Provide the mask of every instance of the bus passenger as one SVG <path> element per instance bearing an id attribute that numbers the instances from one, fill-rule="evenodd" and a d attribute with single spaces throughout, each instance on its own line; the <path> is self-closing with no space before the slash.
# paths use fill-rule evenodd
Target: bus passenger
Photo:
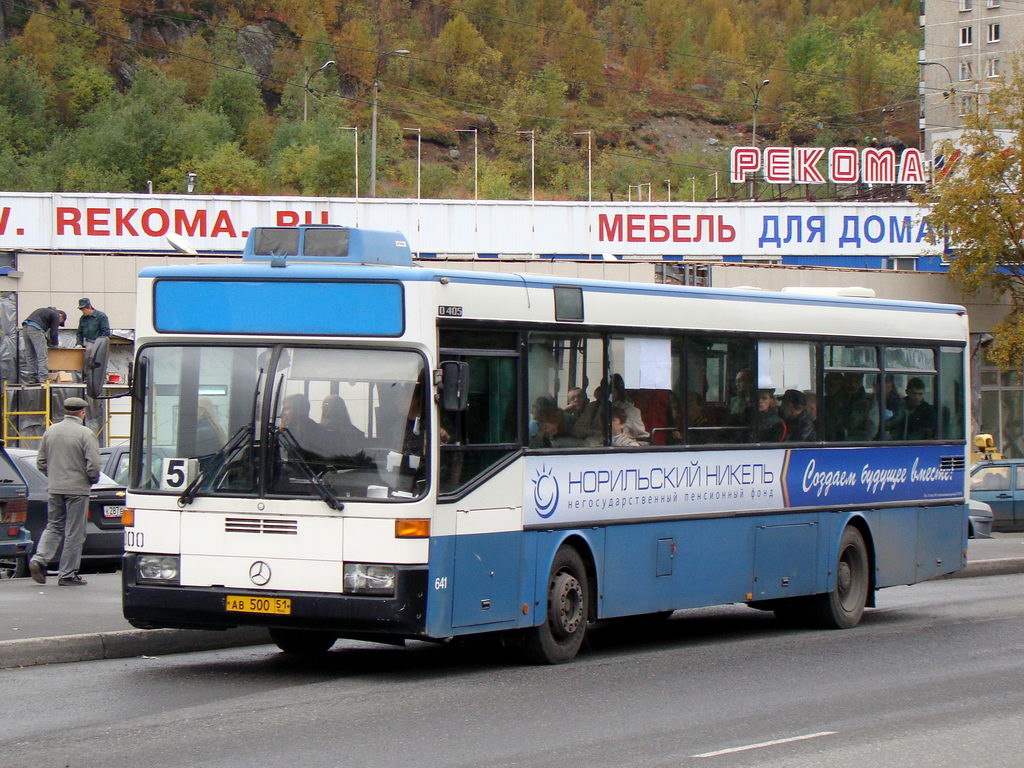
<path id="1" fill-rule="evenodd" d="M 603 380 L 594 390 L 592 399 L 576 417 L 569 429 L 570 434 L 577 440 L 579 445 L 594 446 L 604 445 L 605 423 L 605 415 L 607 411 L 607 404 L 605 397 L 606 384 Z"/>
<path id="2" fill-rule="evenodd" d="M 529 445 L 533 448 L 551 448 L 578 447 L 582 444 L 579 439 L 569 434 L 565 428 L 563 411 L 558 408 L 547 408 L 539 414 L 538 420 L 539 430 L 538 434 L 531 437 Z"/>
<path id="3" fill-rule="evenodd" d="M 878 420 L 879 416 L 877 400 L 877 393 L 868 393 L 863 385 L 863 375 L 858 373 L 846 373 L 845 378 L 845 396 L 843 406 L 846 437 L 847 441 L 867 441 L 876 439 L 878 432 Z"/>
<path id="4" fill-rule="evenodd" d="M 227 441 L 227 435 L 217 419 L 216 407 L 208 397 L 199 397 L 197 403 L 196 436 L 195 450 L 196 456 L 206 456 L 217 452 Z"/>
<path id="5" fill-rule="evenodd" d="M 304 452 L 320 457 L 325 456 L 325 451 L 322 427 L 309 417 L 310 403 L 306 395 L 302 393 L 294 393 L 285 397 L 282 408 L 279 425 L 281 430 L 286 430 Z"/>
<path id="6" fill-rule="evenodd" d="M 625 416 L 625 432 L 637 441 L 649 442 L 650 434 L 645 428 L 640 411 L 629 397 L 626 391 L 622 374 L 615 373 L 612 377 L 611 402 L 612 407 L 621 409 Z"/>
<path id="7" fill-rule="evenodd" d="M 623 409 L 616 407 L 612 409 L 611 420 L 612 446 L 625 447 L 639 446 L 640 444 L 636 439 L 632 437 L 626 429 L 627 416 Z"/>
<path id="8" fill-rule="evenodd" d="M 791 441 L 798 441 L 802 442 L 811 441 L 816 439 L 815 425 L 806 408 L 807 400 L 805 394 L 798 390 L 790 389 L 785 392 L 782 398 L 780 409 L 782 417 L 786 424 L 786 440 Z"/>
<path id="9" fill-rule="evenodd" d="M 907 382 L 903 413 L 898 419 L 890 421 L 889 430 L 893 439 L 902 440 L 923 440 L 935 438 L 935 411 L 932 405 L 924 400 L 924 381 L 918 377 L 913 377 Z"/>
<path id="10" fill-rule="evenodd" d="M 325 432 L 325 440 L 331 456 L 353 456 L 359 453 L 365 446 L 365 434 L 354 426 L 349 415 L 345 401 L 338 395 L 329 393 L 322 402 L 321 418 L 320 422 Z"/>
<path id="11" fill-rule="evenodd" d="M 727 412 L 728 424 L 732 426 L 745 426 L 749 424 L 751 413 L 754 407 L 754 377 L 751 368 L 742 368 L 736 373 L 734 381 L 734 395 L 729 400 Z"/>
<path id="12" fill-rule="evenodd" d="M 528 426 L 528 435 L 531 437 L 539 433 L 539 415 L 544 409 L 558 407 L 554 398 L 546 395 L 541 395 L 534 400 L 531 406 L 531 420 Z"/>
<path id="13" fill-rule="evenodd" d="M 567 394 L 567 404 L 564 410 L 566 428 L 570 430 L 577 420 L 584 412 L 589 403 L 585 390 L 581 387 L 576 387 L 569 390 Z"/>
<path id="14" fill-rule="evenodd" d="M 787 429 L 786 424 L 778 414 L 773 389 L 762 389 L 758 391 L 757 404 L 757 410 L 754 421 L 754 436 L 755 442 L 782 442 L 786 437 Z"/>

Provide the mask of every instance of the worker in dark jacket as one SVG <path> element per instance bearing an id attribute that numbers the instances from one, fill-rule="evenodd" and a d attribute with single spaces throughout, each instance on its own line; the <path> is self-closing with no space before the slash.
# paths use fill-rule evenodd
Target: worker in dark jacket
<path id="1" fill-rule="evenodd" d="M 81 320 L 77 331 L 76 342 L 77 346 L 84 346 L 100 337 L 109 337 L 111 333 L 108 317 L 105 313 L 94 308 L 89 298 L 81 298 L 78 303 L 78 307 L 81 312 Z"/>
<path id="2" fill-rule="evenodd" d="M 66 322 L 66 313 L 53 307 L 38 308 L 28 316 L 22 324 L 25 331 L 24 359 L 22 367 L 22 381 L 26 384 L 39 384 L 48 379 L 48 369 L 47 346 L 58 347 L 58 331 Z"/>

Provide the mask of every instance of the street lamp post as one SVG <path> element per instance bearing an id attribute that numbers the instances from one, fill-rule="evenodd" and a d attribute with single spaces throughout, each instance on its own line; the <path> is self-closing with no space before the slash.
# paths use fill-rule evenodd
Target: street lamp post
<path id="1" fill-rule="evenodd" d="M 341 126 L 340 130 L 352 130 L 354 134 L 354 176 L 355 198 L 357 201 L 359 198 L 359 174 L 358 151 L 358 126 Z"/>
<path id="2" fill-rule="evenodd" d="M 474 201 L 478 200 L 478 128 L 473 128 L 471 129 L 456 129 L 456 132 L 464 132 L 473 134 L 474 144 Z"/>
<path id="3" fill-rule="evenodd" d="M 404 49 L 398 49 L 380 53 L 376 59 L 372 90 L 371 131 L 371 156 L 370 161 L 371 165 L 369 197 L 376 197 L 376 174 L 377 122 L 378 96 L 380 88 L 380 71 L 383 63 L 389 55 L 407 55 L 411 51 Z"/>
<path id="4" fill-rule="evenodd" d="M 419 200 L 421 196 L 421 145 L 422 129 L 417 127 L 406 127 L 401 130 L 408 132 L 417 132 L 417 153 L 416 194 L 417 200 Z"/>
<path id="5" fill-rule="evenodd" d="M 308 116 L 308 95 L 310 92 L 310 83 L 314 76 L 335 64 L 335 60 L 328 60 L 322 64 L 319 68 L 310 73 L 307 67 L 307 74 L 305 78 L 303 96 L 303 123 L 307 122 Z"/>
<path id="6" fill-rule="evenodd" d="M 756 150 L 757 144 L 757 111 L 760 105 L 759 96 L 762 89 L 770 83 L 770 79 L 764 79 L 757 86 L 752 86 L 744 80 L 741 84 L 750 90 L 753 96 L 752 113 L 752 145 Z M 751 198 L 754 198 L 755 181 L 752 173 L 751 182 Z"/>
<path id="7" fill-rule="evenodd" d="M 671 179 L 666 179 L 665 182 L 667 186 L 667 202 L 671 202 Z"/>
<path id="8" fill-rule="evenodd" d="M 525 135 L 529 135 L 531 142 L 530 168 L 531 170 L 531 202 L 535 201 L 535 130 L 519 130 L 516 134 Z"/>
<path id="9" fill-rule="evenodd" d="M 942 89 L 943 101 L 948 100 L 955 95 L 956 91 L 952 75 L 948 67 L 941 62 L 935 61 L 918 61 L 919 65 L 923 68 L 929 66 L 940 66 L 945 72 L 949 83 L 948 87 Z M 925 129 L 921 129 L 921 133 L 922 145 L 924 139 Z"/>
<path id="10" fill-rule="evenodd" d="M 587 168 L 588 190 L 588 203 L 592 202 L 592 165 L 591 161 L 592 157 L 592 130 L 591 130 L 573 132 L 573 135 L 586 135 L 588 139 L 587 146 Z"/>

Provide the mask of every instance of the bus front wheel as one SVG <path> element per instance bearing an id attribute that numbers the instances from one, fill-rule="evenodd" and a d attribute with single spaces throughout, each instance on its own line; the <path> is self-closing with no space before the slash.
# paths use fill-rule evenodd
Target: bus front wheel
<path id="1" fill-rule="evenodd" d="M 556 664 L 567 662 L 574 658 L 582 644 L 589 619 L 589 586 L 585 567 L 582 559 L 576 550 L 571 547 L 562 547 L 556 554 L 551 567 L 546 593 L 546 620 L 528 631 L 524 647 L 527 659 L 535 663 Z"/>
<path id="2" fill-rule="evenodd" d="M 338 637 L 330 633 L 312 630 L 300 630 L 272 628 L 268 631 L 272 640 L 284 653 L 311 655 L 325 653 L 333 646 Z"/>
<path id="3" fill-rule="evenodd" d="M 860 622 L 867 600 L 870 581 L 870 562 L 864 538 L 858 529 L 848 525 L 841 536 L 836 567 L 836 583 L 831 592 L 814 596 L 814 616 L 816 623 L 825 628 L 840 629 L 852 628 Z"/>

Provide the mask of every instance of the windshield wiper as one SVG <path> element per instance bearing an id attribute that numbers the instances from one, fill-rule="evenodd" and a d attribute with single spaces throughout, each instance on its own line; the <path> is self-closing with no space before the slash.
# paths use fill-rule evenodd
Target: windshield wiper
<path id="1" fill-rule="evenodd" d="M 248 438 L 253 434 L 253 428 L 251 424 L 242 426 L 216 453 L 210 455 L 206 463 L 206 467 L 215 467 L 217 472 L 233 457 L 235 452 L 248 442 Z M 203 482 L 211 474 L 206 470 L 200 470 L 192 482 L 184 490 L 178 500 L 178 505 L 182 507 L 193 502 Z"/>
<path id="2" fill-rule="evenodd" d="M 332 509 L 339 511 L 344 510 L 344 504 L 338 500 L 327 484 L 317 475 L 301 453 L 301 447 L 287 427 L 281 427 L 278 431 L 278 437 L 292 455 L 292 461 L 300 467 L 306 475 L 322 500 Z"/>

